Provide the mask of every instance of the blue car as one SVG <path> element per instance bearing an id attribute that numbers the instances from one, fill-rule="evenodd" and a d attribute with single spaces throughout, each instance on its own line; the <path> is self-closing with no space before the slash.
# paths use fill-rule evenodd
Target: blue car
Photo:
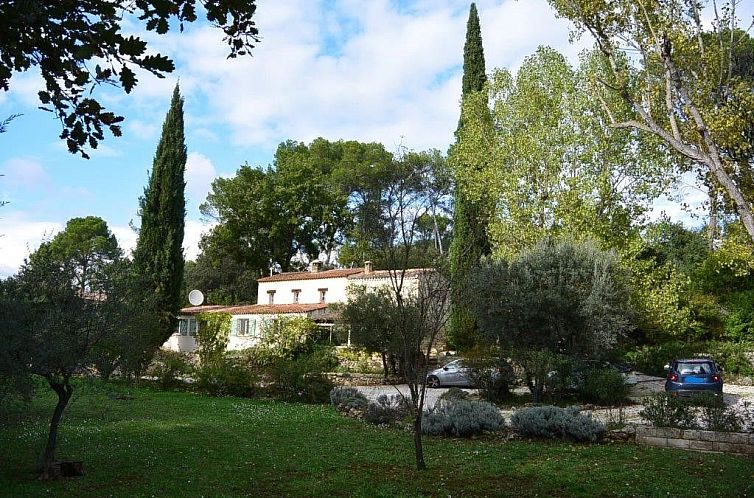
<path id="1" fill-rule="evenodd" d="M 665 366 L 668 372 L 665 387 L 667 393 L 677 396 L 688 396 L 703 393 L 709 393 L 715 395 L 722 395 L 723 389 L 723 380 L 720 372 L 714 361 L 708 358 L 696 358 L 675 360 Z"/>

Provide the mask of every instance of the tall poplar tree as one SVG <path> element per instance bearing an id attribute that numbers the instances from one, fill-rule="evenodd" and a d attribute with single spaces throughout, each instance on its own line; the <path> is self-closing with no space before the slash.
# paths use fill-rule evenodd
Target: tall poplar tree
<path id="1" fill-rule="evenodd" d="M 463 350 L 473 346 L 479 336 L 478 328 L 464 297 L 466 286 L 470 271 L 479 261 L 482 255 L 490 254 L 490 244 L 486 232 L 488 212 L 487 204 L 484 199 L 474 199 L 469 197 L 461 184 L 458 182 L 455 192 L 453 238 L 449 252 L 453 295 L 449 332 L 446 338 L 449 345 Z M 480 25 L 476 6 L 473 2 L 470 7 L 464 51 L 464 58 L 462 88 L 462 105 L 473 92 L 483 92 L 486 81 L 485 63 Z M 463 115 L 460 119 L 456 133 L 456 149 L 461 138 L 464 122 Z"/>
<path id="2" fill-rule="evenodd" d="M 184 237 L 185 213 L 185 182 L 184 178 L 187 156 L 184 134 L 183 100 L 177 84 L 173 93 L 170 107 L 163 125 L 162 134 L 155 154 L 148 184 L 140 201 L 141 226 L 138 240 L 134 253 L 134 268 L 142 277 L 151 281 L 155 294 L 156 311 L 160 316 L 160 330 L 152 337 L 147 338 L 145 345 L 151 351 L 160 346 L 172 333 L 175 325 L 175 316 L 179 310 L 184 264 L 182 244 Z"/>

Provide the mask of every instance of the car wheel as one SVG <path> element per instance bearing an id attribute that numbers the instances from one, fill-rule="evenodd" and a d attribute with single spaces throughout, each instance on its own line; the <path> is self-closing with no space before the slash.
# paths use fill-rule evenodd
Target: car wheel
<path id="1" fill-rule="evenodd" d="M 436 388 L 440 387 L 440 382 L 438 377 L 434 376 L 430 376 L 427 380 L 427 386 L 431 388 Z"/>

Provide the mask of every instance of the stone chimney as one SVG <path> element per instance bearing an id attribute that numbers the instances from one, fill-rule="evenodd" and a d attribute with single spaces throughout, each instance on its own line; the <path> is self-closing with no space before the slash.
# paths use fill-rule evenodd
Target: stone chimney
<path id="1" fill-rule="evenodd" d="M 322 262 L 318 260 L 313 260 L 310 267 L 310 272 L 313 273 L 318 273 L 321 271 L 322 267 Z"/>
<path id="2" fill-rule="evenodd" d="M 373 262 L 371 261 L 365 261 L 364 266 L 364 273 L 367 274 L 371 274 L 373 271 Z"/>

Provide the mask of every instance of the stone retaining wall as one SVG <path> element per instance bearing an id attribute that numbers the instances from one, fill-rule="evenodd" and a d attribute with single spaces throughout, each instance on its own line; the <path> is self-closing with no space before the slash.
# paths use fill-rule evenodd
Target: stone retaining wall
<path id="1" fill-rule="evenodd" d="M 672 428 L 659 428 L 650 426 L 638 425 L 636 429 L 635 439 L 637 444 L 653 446 L 703 451 L 709 451 L 733 454 L 754 455 L 754 434 L 720 432 L 700 430 L 687 430 Z"/>
<path id="2" fill-rule="evenodd" d="M 386 384 L 383 374 L 342 373 L 327 373 L 326 375 L 334 384 L 341 386 L 373 386 Z M 394 383 L 401 383 L 396 379 Z"/>

